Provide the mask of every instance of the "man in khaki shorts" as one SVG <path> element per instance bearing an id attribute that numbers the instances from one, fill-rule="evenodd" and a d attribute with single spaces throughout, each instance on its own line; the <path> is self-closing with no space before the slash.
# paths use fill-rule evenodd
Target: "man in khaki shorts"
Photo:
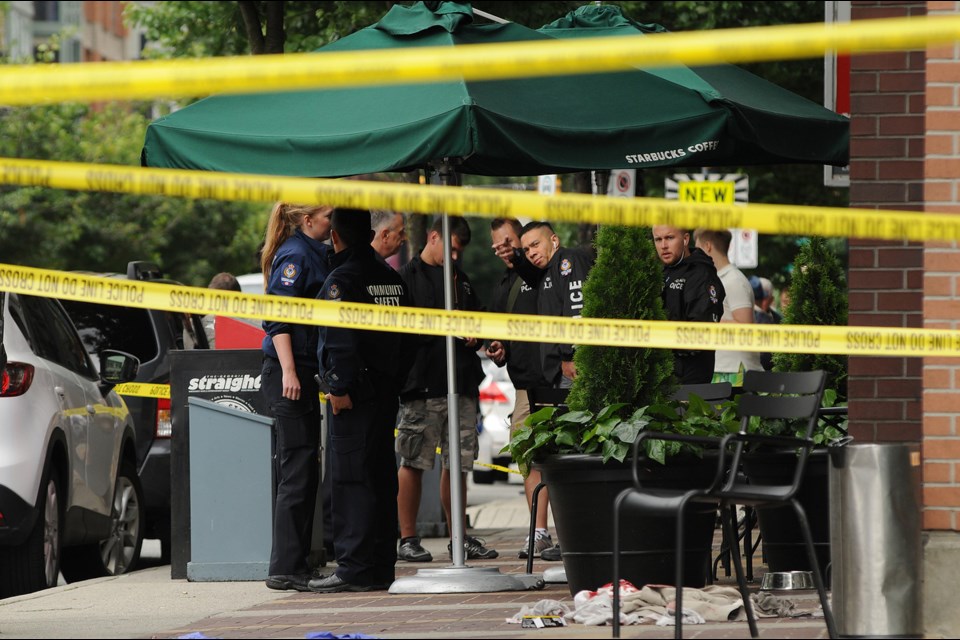
<path id="1" fill-rule="evenodd" d="M 400 559 L 415 562 L 430 562 L 433 556 L 421 545 L 417 532 L 416 520 L 421 498 L 423 471 L 434 468 L 436 447 L 441 446 L 442 460 L 440 491 L 448 526 L 452 532 L 448 442 L 447 382 L 445 336 L 423 336 L 412 363 L 407 381 L 401 392 L 401 404 L 396 449 L 400 456 L 398 510 L 401 537 L 398 553 Z M 479 385 L 484 376 L 477 352 L 483 342 L 471 337 L 455 338 L 461 450 L 462 500 L 466 505 L 466 473 L 470 471 L 478 453 L 477 430 Z M 421 254 L 402 267 L 399 273 L 407 285 L 415 306 L 440 309 L 444 307 L 444 286 L 443 275 L 444 245 L 439 218 L 428 234 L 426 244 Z M 454 264 L 455 308 L 459 310 L 476 311 L 482 308 L 468 277 Z M 470 240 L 470 229 L 463 217 L 450 218 L 451 238 L 451 256 L 454 262 Z M 495 550 L 487 549 L 479 539 L 465 535 L 466 559 L 490 559 L 499 556 Z"/>

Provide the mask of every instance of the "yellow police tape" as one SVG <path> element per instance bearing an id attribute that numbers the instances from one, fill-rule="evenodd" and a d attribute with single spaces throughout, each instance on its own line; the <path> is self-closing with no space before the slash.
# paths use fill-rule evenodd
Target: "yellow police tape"
<path id="1" fill-rule="evenodd" d="M 123 420 L 129 415 L 129 411 L 124 402 L 118 407 L 112 407 L 101 404 L 93 404 L 94 414 L 107 414 Z M 88 408 L 84 407 L 82 408 L 67 409 L 63 411 L 64 416 L 89 416 Z"/>
<path id="2" fill-rule="evenodd" d="M 486 463 L 474 460 L 473 465 L 507 473 L 522 475 L 522 473 L 518 470 L 511 469 L 503 466 L 489 463 Z M 442 449 L 438 446 L 435 450 L 436 455 L 442 455 Z M 395 437 L 397 433 L 395 429 Z"/>
<path id="3" fill-rule="evenodd" d="M 635 226 L 667 224 L 684 228 L 746 228 L 769 234 L 833 236 L 859 238 L 960 241 L 960 215 L 931 212 L 911 212 L 769 204 L 702 204 L 650 198 L 613 198 L 579 194 L 542 195 L 538 193 L 334 179 L 289 178 L 272 176 L 0 158 L 0 183 L 77 190 L 267 202 L 283 201 L 321 204 L 366 209 L 382 209 L 429 214 L 439 212 L 486 217 L 523 217 L 553 221 Z"/>
<path id="4" fill-rule="evenodd" d="M 171 399 L 170 385 L 159 383 L 140 383 L 132 382 L 117 385 L 113 388 L 119 395 L 163 399 Z M 321 403 L 326 403 L 326 394 L 320 391 L 319 398 Z"/>
<path id="5" fill-rule="evenodd" d="M 162 399 L 170 399 L 170 384 L 138 383 L 132 382 L 118 385 L 113 388 L 118 394 L 127 396 L 144 397 Z"/>
<path id="6" fill-rule="evenodd" d="M 520 471 L 499 465 L 475 461 L 472 463 L 476 466 L 482 467 L 506 473 L 509 473 L 519 475 L 523 475 Z"/>
<path id="7" fill-rule="evenodd" d="M 960 16 L 941 15 L 826 24 L 822 23 L 617 37 L 532 41 L 503 44 L 482 44 L 459 47 L 432 47 L 344 52 L 332 52 L 144 62 L 101 62 L 94 64 L 5 66 L 0 69 L 0 104 L 16 105 L 82 100 L 130 99 L 236 93 L 449 81 L 534 77 L 618 71 L 628 67 L 792 59 L 818 56 L 831 49 L 842 53 L 901 50 L 960 40 Z"/>
<path id="8" fill-rule="evenodd" d="M 910 329 L 847 326 L 753 325 L 555 317 L 456 311 L 315 300 L 282 296 L 245 294 L 237 292 L 136 281 L 0 264 L 0 291 L 186 313 L 211 314 L 303 324 L 416 334 L 460 336 L 504 340 L 675 349 L 735 350 L 769 352 L 826 353 L 887 356 L 960 356 L 960 330 Z"/>
<path id="9" fill-rule="evenodd" d="M 113 387 L 118 395 L 165 399 L 171 399 L 170 385 L 166 384 L 138 383 L 124 383 Z M 129 413 L 126 407 L 115 408 L 102 405 L 96 405 L 96 411 L 107 413 L 123 418 Z M 519 471 L 499 465 L 474 461 L 474 465 L 502 472 L 522 475 Z M 320 396 L 321 403 L 326 403 L 326 395 L 321 391 Z M 67 411 L 67 415 L 72 411 L 85 414 L 85 409 Z M 442 453 L 439 446 L 436 451 L 438 455 Z"/>

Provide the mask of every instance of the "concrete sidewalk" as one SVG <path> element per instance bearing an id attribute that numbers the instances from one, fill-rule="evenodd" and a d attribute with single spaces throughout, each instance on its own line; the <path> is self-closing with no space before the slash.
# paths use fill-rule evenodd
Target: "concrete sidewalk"
<path id="1" fill-rule="evenodd" d="M 199 583 L 170 579 L 168 565 L 117 577 L 94 580 L 0 601 L 0 638 L 50 638 L 55 637 L 100 638 L 176 638 L 190 634 L 224 638 L 303 638 L 309 633 L 358 634 L 387 638 L 451 638 L 610 637 L 612 628 L 577 625 L 547 629 L 527 629 L 505 622 L 524 607 L 545 599 L 559 600 L 573 609 L 573 600 L 565 583 L 548 585 L 543 590 L 479 594 L 439 594 L 393 595 L 383 592 L 363 594 L 349 593 L 327 595 L 271 591 L 260 582 L 216 582 Z M 467 563 L 476 567 L 499 567 L 502 573 L 524 573 L 526 564 L 516 556 L 524 539 L 527 514 L 522 498 L 512 500 L 496 501 L 470 508 L 472 531 L 501 553 L 499 559 Z M 828 637 L 823 618 L 760 619 L 761 638 L 815 638 Z M 745 621 L 684 626 L 685 637 L 737 638 L 750 636 Z M 413 575 L 419 568 L 448 566 L 447 539 L 428 539 L 423 543 L 435 555 L 432 565 L 398 562 L 397 576 Z M 649 626 L 623 627 L 623 637 L 672 638 L 673 628 Z M 816 593 L 802 592 L 793 597 L 800 609 L 815 609 Z M 512 509 L 512 527 L 496 528 L 478 526 L 496 519 L 505 520 Z M 539 561 L 534 563 L 535 573 L 560 564 Z M 720 584 L 734 584 L 732 579 L 721 576 Z"/>

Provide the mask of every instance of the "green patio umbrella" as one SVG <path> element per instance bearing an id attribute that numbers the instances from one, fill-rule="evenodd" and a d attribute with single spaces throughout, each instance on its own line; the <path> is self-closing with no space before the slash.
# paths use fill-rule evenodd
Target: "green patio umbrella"
<path id="1" fill-rule="evenodd" d="M 148 128 L 141 161 L 147 166 L 298 176 L 330 177 L 415 169 L 441 158 L 457 158 L 459 172 L 495 176 L 532 175 L 634 167 L 790 163 L 846 164 L 848 120 L 799 98 L 804 108 L 791 109 L 791 118 L 772 118 L 764 109 L 736 109 L 702 80 L 684 70 L 651 72 L 626 66 L 617 73 L 476 82 L 458 82 L 210 97 L 155 121 Z M 513 23 L 477 25 L 469 4 L 443 2 L 433 11 L 421 2 L 411 7 L 395 5 L 381 21 L 321 48 L 316 53 L 370 49 L 384 50 L 419 46 L 458 47 L 474 44 L 553 39 L 561 29 L 541 33 Z M 744 102 L 751 104 L 794 104 L 789 93 L 748 74 L 742 92 L 762 91 Z M 569 35 L 580 35 L 580 29 L 569 29 Z"/>
<path id="2" fill-rule="evenodd" d="M 698 94 L 712 109 L 720 109 L 726 114 L 724 135 L 719 139 L 724 148 L 722 154 L 726 161 L 702 163 L 736 165 L 794 163 L 815 163 L 843 165 L 848 163 L 849 119 L 807 99 L 769 82 L 735 65 L 720 64 L 708 66 L 643 69 L 630 81 L 645 86 L 654 78 L 670 83 L 671 87 L 661 95 Z M 657 24 L 642 24 L 627 17 L 617 5 L 584 5 L 540 29 L 540 33 L 560 39 L 666 33 L 667 29 Z"/>

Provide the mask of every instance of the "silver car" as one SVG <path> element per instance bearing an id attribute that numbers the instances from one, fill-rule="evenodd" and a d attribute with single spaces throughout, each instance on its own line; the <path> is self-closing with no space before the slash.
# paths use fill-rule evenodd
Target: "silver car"
<path id="1" fill-rule="evenodd" d="M 142 539 L 140 509 L 142 494 L 136 471 L 133 424 L 123 400 L 112 390 L 114 385 L 134 379 L 139 363 L 134 356 L 106 349 L 99 354 L 99 370 L 85 350 L 75 328 L 57 300 L 0 292 L 0 474 L 0 598 L 56 586 L 61 569 L 67 581 L 124 573 L 138 561 Z"/>

